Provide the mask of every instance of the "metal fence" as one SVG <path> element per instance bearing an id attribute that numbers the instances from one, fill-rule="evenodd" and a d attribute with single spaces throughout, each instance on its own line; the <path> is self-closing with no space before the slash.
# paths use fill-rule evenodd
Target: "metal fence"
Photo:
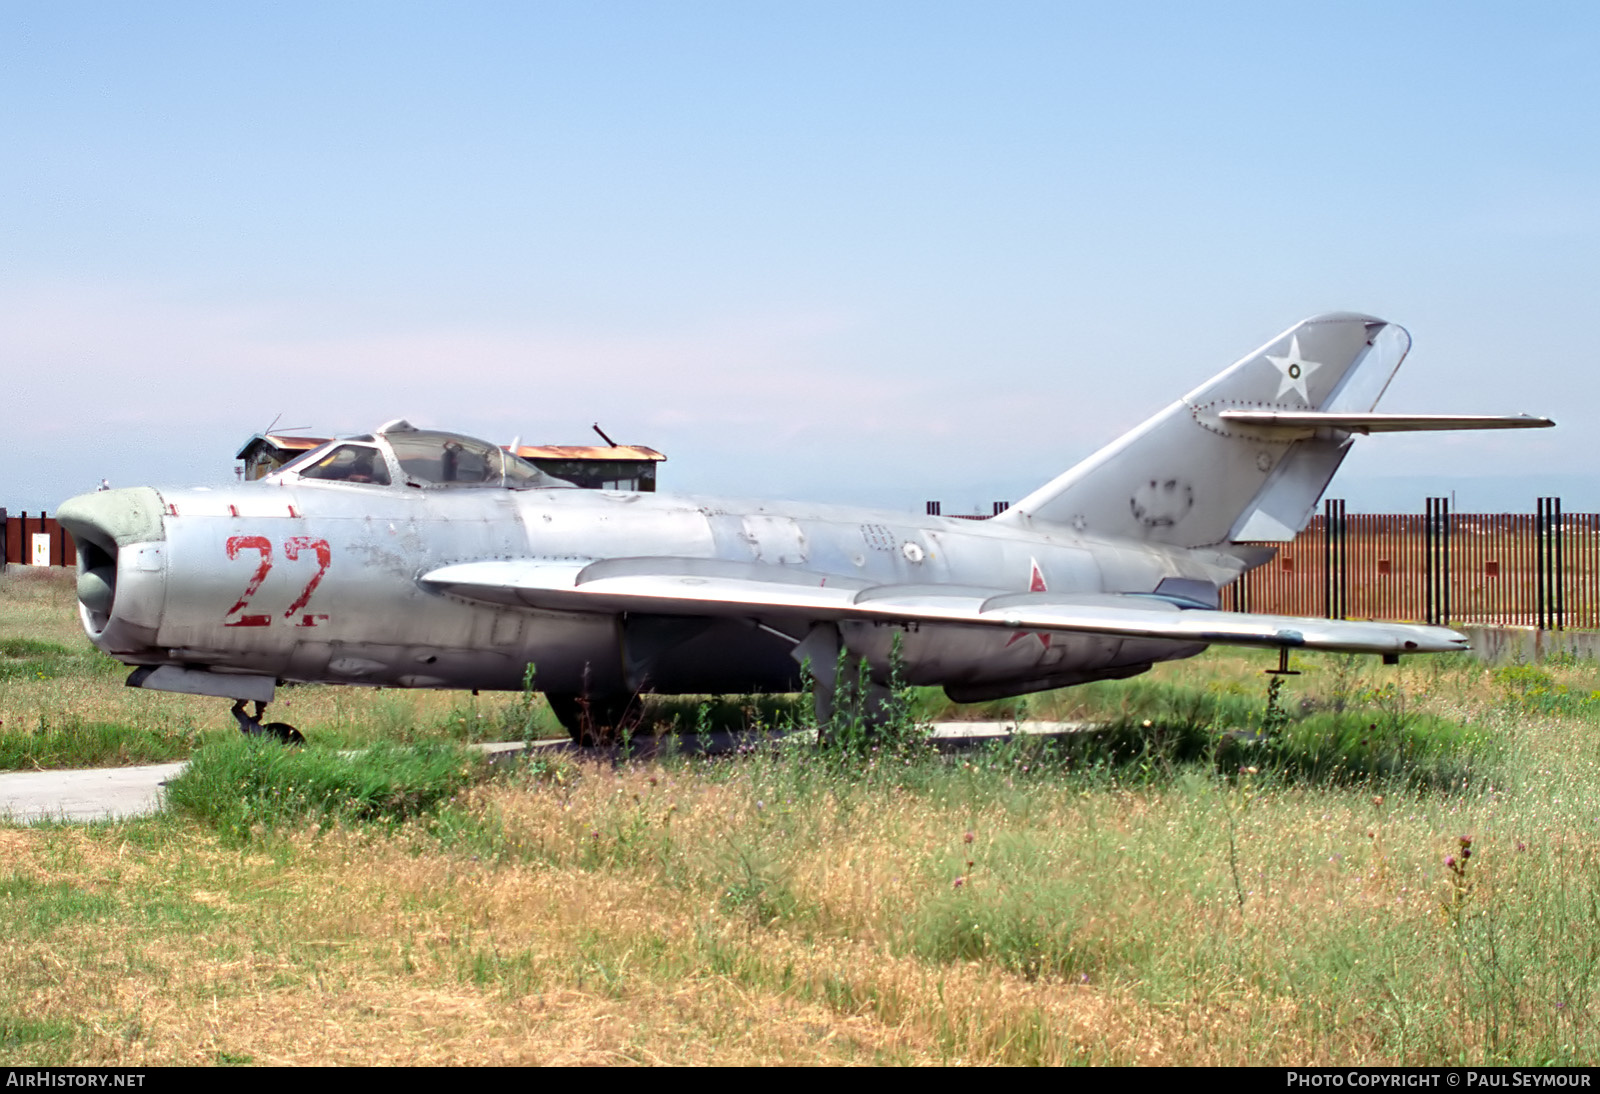
<path id="1" fill-rule="evenodd" d="M 1446 498 L 1428 498 L 1424 514 L 1347 514 L 1343 500 L 1327 499 L 1322 513 L 1272 560 L 1223 590 L 1224 609 L 1322 617 L 1449 623 L 1489 623 L 1535 626 L 1547 629 L 1600 629 L 1600 513 L 1563 513 L 1559 497 L 1539 498 L 1533 514 L 1452 514 Z"/>
<path id="2" fill-rule="evenodd" d="M 52 518 L 43 513 L 11 513 L 0 507 L 0 569 L 10 565 L 76 566 L 77 557 L 75 545 L 71 535 Z"/>

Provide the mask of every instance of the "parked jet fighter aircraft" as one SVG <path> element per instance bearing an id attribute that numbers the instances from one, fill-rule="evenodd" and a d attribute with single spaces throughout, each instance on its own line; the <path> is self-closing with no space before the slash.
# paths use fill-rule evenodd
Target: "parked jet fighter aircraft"
<path id="1" fill-rule="evenodd" d="M 1464 649 L 1464 637 L 1441 627 L 1233 614 L 1218 610 L 1218 589 L 1273 553 L 1259 541 L 1288 541 L 1304 525 L 1358 432 L 1548 426 L 1548 419 L 1379 414 L 1372 410 L 1411 345 L 1404 329 L 1364 315 L 1330 314 L 1299 323 L 990 521 L 968 521 L 848 508 L 573 489 L 486 442 L 398 422 L 318 448 L 261 481 L 220 489 L 121 489 L 74 497 L 57 514 L 78 541 L 80 619 L 96 646 L 134 668 L 129 685 L 231 698 L 242 730 L 298 737 L 292 727 L 260 720 L 279 683 L 294 681 L 424 688 L 521 689 L 527 665 L 563 722 L 580 738 L 603 731 L 635 694 L 795 690 L 808 663 L 823 707 L 832 703 L 840 654 L 865 661 L 877 686 L 887 683 L 895 644 L 906 682 L 942 686 L 955 701 L 976 701 L 1143 672 L 1159 661 L 1194 656 L 1212 643 L 1398 654 Z"/>

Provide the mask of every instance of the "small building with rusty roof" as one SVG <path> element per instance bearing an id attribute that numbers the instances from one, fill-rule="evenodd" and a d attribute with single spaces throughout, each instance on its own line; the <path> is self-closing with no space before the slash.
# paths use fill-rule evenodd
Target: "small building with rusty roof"
<path id="1" fill-rule="evenodd" d="M 656 465 L 667 457 L 653 449 L 642 446 L 616 444 L 604 446 L 518 446 L 513 452 L 548 474 L 583 488 L 637 492 L 654 492 L 656 488 Z"/>
<path id="2" fill-rule="evenodd" d="M 260 433 L 251 437 L 236 454 L 235 459 L 242 461 L 242 478 L 246 480 L 256 480 L 274 472 L 292 460 L 328 442 L 328 438 L 308 437 L 269 433 Z"/>

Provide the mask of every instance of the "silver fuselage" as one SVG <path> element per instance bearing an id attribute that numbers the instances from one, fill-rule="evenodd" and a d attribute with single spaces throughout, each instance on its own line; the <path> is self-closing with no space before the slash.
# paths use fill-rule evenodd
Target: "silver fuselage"
<path id="1" fill-rule="evenodd" d="M 630 691 L 718 693 L 794 689 L 801 669 L 791 651 L 805 633 L 805 619 L 755 607 L 742 619 L 547 611 L 464 600 L 421 585 L 419 576 L 455 563 L 502 559 L 702 558 L 767 564 L 886 585 L 962 586 L 1065 594 L 1151 592 L 1166 578 L 1188 578 L 1215 588 L 1238 576 L 1243 564 L 1224 553 L 1097 538 L 1057 527 L 1035 532 L 977 521 L 828 506 L 565 489 L 429 490 L 358 483 L 271 482 L 220 489 L 159 490 L 162 538 L 117 552 L 115 607 L 109 614 L 83 609 L 85 626 L 96 646 L 131 665 L 172 664 L 304 681 L 407 687 L 518 689 L 531 663 L 539 689 L 572 693 Z M 1131 674 L 1156 661 L 1192 656 L 1201 644 L 1114 636 L 1014 633 L 977 627 L 846 622 L 840 628 L 844 646 L 884 676 L 898 653 L 905 682 L 946 686 L 975 697 Z"/>

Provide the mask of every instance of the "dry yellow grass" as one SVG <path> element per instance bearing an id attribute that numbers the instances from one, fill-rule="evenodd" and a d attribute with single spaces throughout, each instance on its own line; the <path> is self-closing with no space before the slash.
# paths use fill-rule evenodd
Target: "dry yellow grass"
<path id="1" fill-rule="evenodd" d="M 1505 678 L 1469 665 L 1420 661 L 1341 682 L 1336 661 L 1293 683 L 1290 702 L 1399 685 L 1371 702 L 1485 719 L 1501 744 L 1459 787 L 1341 786 L 1258 777 L 1223 778 L 1204 764 L 1067 773 L 989 754 L 846 773 L 796 757 L 576 765 L 484 784 L 432 819 L 397 828 L 261 834 L 239 851 L 199 824 L 173 817 L 91 828 L 0 828 L 0 1063 L 789 1063 L 1404 1064 L 1589 1060 L 1600 1047 L 1600 846 L 1600 723 L 1580 701 L 1597 683 L 1593 664 L 1541 668 L 1561 694 L 1547 717 L 1516 707 Z M 458 696 L 308 688 L 291 699 L 378 736 L 454 712 Z M 0 712 L 130 702 L 118 677 L 0 684 Z M 1160 681 L 1221 693 L 1260 692 L 1260 657 L 1228 654 L 1161 669 Z M 49 583 L 0 586 L 0 620 L 28 619 L 64 593 Z M 1455 890 L 1443 859 L 1466 833 L 1476 849 L 1465 889 Z"/>
<path id="2" fill-rule="evenodd" d="M 816 798 L 786 803 L 783 772 L 758 761 L 732 771 L 689 765 L 579 766 L 556 781 L 493 783 L 457 805 L 456 822 L 480 825 L 456 839 L 423 830 L 304 832 L 230 852 L 208 832 L 177 819 L 91 829 L 0 830 L 12 917 L 0 936 L 0 1010 L 72 1031 L 0 1049 L 3 1063 L 156 1064 L 251 1060 L 262 1063 L 1099 1063 L 1104 1064 L 1401 1063 L 1494 1058 L 1471 971 L 1472 940 L 1440 910 L 1450 894 L 1440 858 L 1459 830 L 1472 830 L 1481 849 L 1468 911 L 1516 922 L 1554 869 L 1571 885 L 1598 873 L 1580 818 L 1592 800 L 1553 810 L 1543 828 L 1528 822 L 1541 811 L 1497 794 L 1398 798 L 1316 789 L 1264 788 L 1241 810 L 1237 791 L 1191 781 L 1137 790 L 1037 782 L 1007 791 L 961 783 L 905 790 L 814 787 Z M 917 939 L 953 900 L 983 915 L 1017 896 L 1017 886 L 1059 890 L 1083 972 L 1027 976 L 989 958 L 941 959 L 917 953 Z M 728 896 L 751 862 L 793 901 L 778 913 Z M 1220 836 L 1229 809 L 1237 821 L 1246 903 L 1238 906 Z M 1562 926 L 1563 954 L 1596 942 L 1593 923 L 1577 918 Z M 1544 1021 L 1542 1000 L 1519 1002 L 1511 1015 Z"/>
<path id="3" fill-rule="evenodd" d="M 146 857 L 126 845 L 53 833 L 12 834 L 7 846 L 25 870 L 42 871 L 87 893 L 149 885 L 157 899 L 199 905 L 222 919 L 204 931 L 151 932 L 131 925 L 72 924 L 0 954 L 4 979 L 32 987 L 8 1002 L 34 1016 L 68 1013 L 84 1033 L 61 1061 L 97 1065 L 212 1062 L 247 1057 L 260 1063 L 595 1063 L 818 1062 L 934 1059 L 909 1030 L 871 1013 L 846 1013 L 701 969 L 672 975 L 654 958 L 634 965 L 629 956 L 639 945 L 692 950 L 694 923 L 633 879 L 523 867 L 486 871 L 446 857 L 416 858 L 399 845 L 346 836 L 299 848 L 302 875 L 289 882 L 272 860 L 172 850 Z M 858 946 L 793 944 L 778 935 L 766 959 L 787 955 L 807 975 L 849 975 L 859 963 Z M 525 963 L 525 992 L 472 983 L 470 964 L 488 954 Z M 182 874 L 201 873 L 227 889 L 197 889 L 166 878 L 183 861 Z M 997 987 L 980 982 L 960 988 L 992 1003 Z M 586 949 L 585 939 L 604 936 L 603 949 Z M 755 942 L 744 928 L 731 944 Z"/>
<path id="4" fill-rule="evenodd" d="M 0 573 L 0 619 L 6 636 L 19 635 L 69 645 L 87 645 L 75 608 L 75 572 L 69 569 L 23 567 L 13 566 Z"/>

